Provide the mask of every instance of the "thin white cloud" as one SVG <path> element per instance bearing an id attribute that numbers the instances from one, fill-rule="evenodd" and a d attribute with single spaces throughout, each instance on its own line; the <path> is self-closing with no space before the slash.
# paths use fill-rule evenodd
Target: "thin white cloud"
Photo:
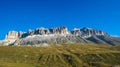
<path id="1" fill-rule="evenodd" d="M 111 35 L 109 36 L 116 37 L 120 37 L 120 36 L 116 35 Z"/>

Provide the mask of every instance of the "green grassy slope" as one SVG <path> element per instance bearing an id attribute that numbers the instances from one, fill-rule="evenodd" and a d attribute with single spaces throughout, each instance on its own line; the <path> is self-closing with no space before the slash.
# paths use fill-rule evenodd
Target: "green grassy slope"
<path id="1" fill-rule="evenodd" d="M 73 44 L 69 44 L 71 45 L 61 46 L 57 46 L 41 47 L 27 47 L 23 46 L 19 47 L 15 46 L 1 46 L 0 49 L 0 67 L 112 67 L 119 66 L 120 64 L 120 46 L 115 46 L 99 45 L 87 45 Z"/>

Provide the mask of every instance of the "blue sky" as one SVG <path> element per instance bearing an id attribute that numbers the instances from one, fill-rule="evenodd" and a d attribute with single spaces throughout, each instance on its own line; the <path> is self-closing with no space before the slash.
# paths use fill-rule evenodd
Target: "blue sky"
<path id="1" fill-rule="evenodd" d="M 89 27 L 106 31 L 107 32 L 112 35 L 116 35 L 120 36 L 120 30 L 119 32 L 120 24 L 120 0 L 0 0 L 0 39 L 4 39 L 6 33 L 11 30 L 22 31 L 26 31 L 29 29 L 34 29 L 40 27 L 46 27 L 48 28 L 62 26 L 67 26 L 69 29 L 70 30 L 74 28 L 75 27 L 80 27 L 78 28 L 85 27 Z"/>

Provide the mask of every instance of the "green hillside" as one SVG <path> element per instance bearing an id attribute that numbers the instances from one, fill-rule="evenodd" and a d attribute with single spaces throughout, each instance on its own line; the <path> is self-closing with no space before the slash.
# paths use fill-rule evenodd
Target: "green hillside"
<path id="1" fill-rule="evenodd" d="M 119 67 L 120 65 L 120 46 L 114 46 L 100 45 L 88 44 L 90 45 L 84 44 L 85 45 L 77 44 L 68 44 L 70 45 L 58 46 L 41 47 L 19 46 L 1 46 L 0 49 L 0 67 Z"/>

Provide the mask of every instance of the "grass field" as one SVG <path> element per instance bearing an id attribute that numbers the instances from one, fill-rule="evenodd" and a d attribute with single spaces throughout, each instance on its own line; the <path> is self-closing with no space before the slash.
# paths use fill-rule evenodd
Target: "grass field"
<path id="1" fill-rule="evenodd" d="M 120 46 L 115 46 L 99 45 L 92 45 L 94 44 L 89 45 L 85 44 L 86 45 L 74 44 L 68 44 L 70 45 L 60 46 L 56 46 L 42 47 L 38 47 L 22 46 L 0 46 L 0 67 L 120 67 Z"/>

